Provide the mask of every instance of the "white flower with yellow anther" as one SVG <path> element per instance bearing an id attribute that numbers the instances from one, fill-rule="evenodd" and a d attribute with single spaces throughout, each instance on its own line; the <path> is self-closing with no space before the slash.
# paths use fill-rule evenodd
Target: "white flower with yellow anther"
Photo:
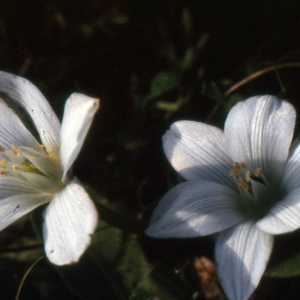
<path id="1" fill-rule="evenodd" d="M 69 178 L 70 169 L 82 146 L 94 116 L 99 106 L 99 100 L 80 94 L 72 94 L 66 102 L 63 120 L 61 124 L 47 101 L 40 91 L 26 79 L 0 71 L 0 231 L 4 228 L 42 204 L 50 202 L 43 213 L 44 221 L 43 230 L 46 254 L 51 262 L 58 265 L 62 265 L 77 262 L 90 243 L 92 234 L 97 226 L 98 218 L 98 213 L 92 201 L 78 180 Z M 28 122 L 32 126 L 25 126 Z"/>
<path id="2" fill-rule="evenodd" d="M 287 233 L 300 228 L 300 146 L 298 140 L 291 145 L 295 122 L 295 111 L 292 105 L 285 101 L 281 101 L 272 96 L 262 96 L 248 99 L 235 105 L 230 111 L 226 121 L 224 131 L 206 124 L 190 121 L 180 121 L 173 124 L 163 139 L 164 150 L 168 159 L 177 172 L 187 181 L 177 185 L 165 195 L 155 210 L 146 233 L 150 236 L 158 238 L 188 238 L 218 233 L 215 249 L 215 257 L 221 283 L 229 299 L 234 300 L 247 300 L 258 284 L 267 264 L 273 245 L 273 235 Z"/>

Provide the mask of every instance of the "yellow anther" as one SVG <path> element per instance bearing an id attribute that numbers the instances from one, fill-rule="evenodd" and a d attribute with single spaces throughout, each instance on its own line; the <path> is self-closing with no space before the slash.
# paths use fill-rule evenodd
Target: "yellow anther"
<path id="1" fill-rule="evenodd" d="M 248 192 L 249 190 L 249 186 L 244 180 L 241 176 L 239 179 L 239 185 L 244 191 Z"/>
<path id="2" fill-rule="evenodd" d="M 7 161 L 4 159 L 3 158 L 0 162 L 0 168 L 5 169 L 6 169 L 6 167 Z"/>
<path id="3" fill-rule="evenodd" d="M 240 164 L 238 162 L 234 162 L 233 166 L 234 170 L 235 170 L 239 171 L 241 168 Z"/>
<path id="4" fill-rule="evenodd" d="M 4 177 L 4 178 L 8 177 L 8 176 L 7 172 L 4 171 L 0 171 L 0 176 Z"/>
<path id="5" fill-rule="evenodd" d="M 250 167 L 245 163 L 241 163 L 240 166 L 245 169 L 248 169 Z"/>
<path id="6" fill-rule="evenodd" d="M 235 169 L 232 169 L 230 172 L 230 176 L 234 177 L 238 175 L 239 173 L 239 171 Z"/>
<path id="7" fill-rule="evenodd" d="M 0 146 L 0 152 L 4 152 L 5 150 L 5 148 L 4 147 Z"/>
<path id="8" fill-rule="evenodd" d="M 238 162 L 234 162 L 233 167 L 233 168 L 230 172 L 230 176 L 236 177 L 235 176 L 239 175 L 240 171 L 241 168 L 239 163 Z"/>
<path id="9" fill-rule="evenodd" d="M 11 147 L 12 151 L 15 156 L 20 156 L 21 149 L 19 148 L 21 147 L 16 147 L 15 145 L 11 145 Z"/>
<path id="10" fill-rule="evenodd" d="M 252 189 L 253 181 L 260 182 L 264 183 L 264 181 L 261 177 L 261 169 L 257 168 L 253 171 L 246 163 L 242 163 L 234 162 L 233 164 L 233 168 L 230 172 L 230 176 L 234 177 L 237 183 L 242 190 L 252 195 Z"/>
<path id="11" fill-rule="evenodd" d="M 260 173 L 261 169 L 262 168 L 256 168 L 253 173 L 255 177 L 258 177 Z"/>

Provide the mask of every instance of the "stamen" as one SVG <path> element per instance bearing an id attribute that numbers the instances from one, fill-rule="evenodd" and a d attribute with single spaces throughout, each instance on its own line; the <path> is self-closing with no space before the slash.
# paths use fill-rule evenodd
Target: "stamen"
<path id="1" fill-rule="evenodd" d="M 1 145 L 0 148 L 0 152 L 4 152 L 5 151 L 5 147 L 4 149 Z"/>
<path id="2" fill-rule="evenodd" d="M 250 170 L 247 170 L 244 175 L 245 177 L 246 182 L 250 182 L 251 174 Z"/>
<path id="3" fill-rule="evenodd" d="M 237 183 L 244 191 L 249 193 L 252 194 L 252 191 L 251 180 L 257 181 L 263 183 L 264 183 L 263 177 L 261 173 L 261 168 L 257 168 L 253 171 L 246 163 L 242 163 L 234 162 L 233 164 L 233 168 L 230 172 L 230 176 L 234 177 L 237 181 Z"/>
<path id="4" fill-rule="evenodd" d="M 12 170 L 17 174 L 19 174 L 19 169 L 17 165 L 12 165 Z"/>
<path id="5" fill-rule="evenodd" d="M 234 170 L 240 171 L 241 167 L 239 163 L 238 162 L 234 162 L 233 166 L 234 168 Z"/>
<path id="6" fill-rule="evenodd" d="M 8 177 L 8 176 L 7 172 L 4 171 L 0 171 L 0 176 L 4 177 L 4 178 Z"/>
<path id="7" fill-rule="evenodd" d="M 41 149 L 42 154 L 43 154 L 47 155 L 47 151 L 45 150 L 45 146 L 43 144 L 39 144 L 39 146 Z"/>
<path id="8" fill-rule="evenodd" d="M 11 148 L 14 155 L 19 157 L 20 155 L 21 150 L 20 147 L 16 147 L 15 145 L 11 145 Z"/>
<path id="9" fill-rule="evenodd" d="M 240 166 L 245 169 L 248 169 L 250 167 L 245 163 L 241 163 Z"/>
<path id="10" fill-rule="evenodd" d="M 234 169 L 233 168 L 230 172 L 230 176 L 234 177 L 238 175 L 240 172 L 238 170 Z"/>
<path id="11" fill-rule="evenodd" d="M 3 159 L 0 161 L 0 168 L 5 169 L 6 169 L 7 160 Z"/>
<path id="12" fill-rule="evenodd" d="M 239 185 L 244 191 L 248 192 L 250 188 L 249 183 L 248 185 L 242 177 L 239 177 Z"/>
<path id="13" fill-rule="evenodd" d="M 256 168 L 253 173 L 255 177 L 258 177 L 261 171 L 261 168 Z"/>

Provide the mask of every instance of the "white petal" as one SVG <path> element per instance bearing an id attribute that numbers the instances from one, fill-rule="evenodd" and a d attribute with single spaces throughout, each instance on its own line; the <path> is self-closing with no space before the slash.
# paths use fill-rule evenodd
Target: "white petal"
<path id="1" fill-rule="evenodd" d="M 63 265 L 77 262 L 83 253 L 89 245 L 91 241 L 91 236 L 97 226 L 98 218 L 97 211 L 92 201 L 80 183 L 74 178 L 63 190 L 55 195 L 50 203 L 47 207 L 44 213 L 45 222 L 43 227 L 45 246 L 45 250 L 48 258 L 51 262 L 57 265 Z"/>
<path id="2" fill-rule="evenodd" d="M 47 176 L 52 178 L 55 179 L 60 180 L 61 178 L 62 170 L 61 172 L 60 162 L 58 158 L 52 158 L 46 154 L 43 154 L 39 152 L 29 148 L 25 147 L 21 147 L 21 154 L 27 159 L 41 172 Z"/>
<path id="3" fill-rule="evenodd" d="M 35 149 L 39 149 L 39 144 L 37 141 L 24 125 L 19 118 L 0 98 L 0 145 L 6 149 L 10 149 L 12 145 L 19 146 L 27 146 Z"/>
<path id="4" fill-rule="evenodd" d="M 261 230 L 267 233 L 274 234 L 281 234 L 293 231 L 300 228 L 300 188 L 297 189 L 288 194 L 280 201 L 270 209 L 269 213 L 263 218 L 257 222 L 257 227 Z"/>
<path id="5" fill-rule="evenodd" d="M 270 184 L 276 186 L 280 181 L 293 135 L 296 114 L 293 106 L 285 101 L 281 101 L 272 96 L 260 96 L 249 98 L 248 100 L 240 102 L 233 107 L 229 113 L 225 125 L 225 136 L 230 155 L 234 161 L 248 163 L 253 169 L 261 168 L 262 172 L 269 181 Z"/>
<path id="6" fill-rule="evenodd" d="M 11 177 L 4 178 L 0 177 L 0 199 L 8 198 L 8 197 L 21 194 L 29 194 L 40 193 L 40 191 L 34 188 L 30 183 L 26 182 L 26 181 Z"/>
<path id="7" fill-rule="evenodd" d="M 47 177 L 43 175 L 27 172 L 19 171 L 19 174 L 34 190 L 39 191 L 45 193 L 49 193 L 53 194 L 62 189 L 63 185 L 61 181 L 56 181 L 51 178 Z"/>
<path id="8" fill-rule="evenodd" d="M 240 199 L 240 195 L 230 188 L 213 182 L 197 181 L 187 181 L 176 186 L 167 193 L 162 199 L 155 210 L 150 221 L 150 225 L 146 231 L 147 235 L 158 238 L 187 238 L 208 235 L 223 230 L 239 223 L 245 220 L 244 216 L 238 213 L 237 208 L 237 203 Z"/>
<path id="9" fill-rule="evenodd" d="M 48 102 L 41 92 L 29 81 L 21 77 L 4 72 L 0 72 L 0 93 L 3 93 L 10 98 L 11 101 L 15 101 L 19 105 L 25 109 L 32 119 L 40 136 L 41 140 L 45 147 L 48 153 L 52 153 L 57 154 L 59 150 L 59 139 L 60 123 Z"/>
<path id="10" fill-rule="evenodd" d="M 232 167 L 232 161 L 227 154 L 227 150 L 223 131 L 216 127 L 193 121 L 179 121 L 171 125 L 170 131 L 167 131 L 163 138 L 163 147 L 166 155 L 171 164 L 178 173 L 187 180 L 196 180 L 201 179 L 208 180 L 220 183 L 224 183 L 233 184 L 233 181 L 229 174 Z"/>
<path id="11" fill-rule="evenodd" d="M 292 144 L 292 148 L 290 154 L 290 156 L 287 162 L 282 179 L 281 186 L 283 190 L 286 190 L 291 191 L 298 188 L 300 185 L 300 146 L 299 139 Z"/>
<path id="12" fill-rule="evenodd" d="M 14 222 L 37 207 L 50 201 L 52 195 L 48 194 L 37 193 L 33 194 L 20 194 L 16 195 L 0 200 L 0 231 L 6 227 Z"/>
<path id="13" fill-rule="evenodd" d="M 245 222 L 219 234 L 216 243 L 215 251 L 218 273 L 222 287 L 230 300 L 247 300 L 256 288 L 264 272 L 272 250 L 273 244 L 273 236 L 260 231 L 256 228 L 255 224 L 249 222 Z"/>
<path id="14" fill-rule="evenodd" d="M 61 133 L 61 149 L 60 153 L 61 163 L 64 172 L 63 177 L 64 179 L 66 174 L 72 165 L 82 147 L 84 141 L 87 133 L 91 125 L 94 116 L 99 107 L 99 100 L 94 98 L 89 97 L 82 94 L 73 93 L 68 99 L 66 103 L 65 108 L 62 124 Z"/>

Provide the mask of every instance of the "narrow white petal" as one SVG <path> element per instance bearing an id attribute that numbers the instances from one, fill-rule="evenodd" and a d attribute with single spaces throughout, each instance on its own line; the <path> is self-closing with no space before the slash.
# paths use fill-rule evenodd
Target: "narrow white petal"
<path id="1" fill-rule="evenodd" d="M 19 146 L 25 146 L 33 148 L 38 150 L 39 144 L 37 141 L 24 125 L 16 114 L 3 102 L 0 97 L 0 146 L 6 149 L 10 149 L 12 145 Z"/>
<path id="2" fill-rule="evenodd" d="M 246 222 L 226 230 L 219 234 L 216 242 L 215 253 L 218 273 L 222 286 L 229 300 L 248 300 L 250 296 L 258 285 L 265 269 L 271 253 L 273 245 L 273 236 L 258 230 L 254 224 L 250 222 Z"/>
<path id="3" fill-rule="evenodd" d="M 208 180 L 220 183 L 224 183 L 233 184 L 232 178 L 229 175 L 233 163 L 228 155 L 223 131 L 216 127 L 193 121 L 179 121 L 171 125 L 170 131 L 167 131 L 163 138 L 163 147 L 166 155 L 171 164 L 178 173 L 187 180 L 196 180 L 201 179 Z"/>
<path id="4" fill-rule="evenodd" d="M 276 186 L 280 181 L 293 135 L 296 114 L 293 106 L 285 101 L 281 101 L 273 96 L 259 96 L 250 98 L 248 100 L 240 102 L 233 107 L 229 113 L 225 125 L 225 136 L 230 155 L 234 161 L 248 163 L 253 169 L 261 168 L 262 172 L 269 181 L 271 185 Z"/>
<path id="5" fill-rule="evenodd" d="M 59 150 L 59 139 L 60 123 L 48 102 L 41 92 L 29 81 L 21 77 L 4 72 L 0 72 L 0 92 L 19 105 L 30 115 L 40 135 L 41 140 L 48 152 L 57 154 Z"/>
<path id="6" fill-rule="evenodd" d="M 300 228 L 300 188 L 294 190 L 288 194 L 280 201 L 272 207 L 267 215 L 259 221 L 257 223 L 257 227 L 261 230 L 267 233 L 274 234 L 281 234 L 289 232 L 296 230 Z"/>
<path id="7" fill-rule="evenodd" d="M 61 178 L 62 171 L 61 170 L 59 158 L 57 157 L 52 158 L 46 154 L 41 153 L 30 148 L 25 147 L 21 147 L 21 154 L 28 160 L 41 172 L 47 176 L 52 178 L 55 179 L 60 180 Z"/>
<path id="8" fill-rule="evenodd" d="M 37 193 L 33 194 L 20 194 L 16 195 L 0 200 L 0 230 L 4 229 L 9 225 L 23 216 L 30 212 L 37 207 L 50 201 L 51 197 L 52 196 L 48 194 Z"/>
<path id="9" fill-rule="evenodd" d="M 55 180 L 53 179 L 40 174 L 35 174 L 35 173 L 19 171 L 19 174 L 24 180 L 26 182 L 31 186 L 33 190 L 39 191 L 45 193 L 49 193 L 53 194 L 62 189 L 63 185 L 61 181 Z"/>
<path id="10" fill-rule="evenodd" d="M 158 238 L 185 238 L 201 236 L 215 233 L 235 225 L 245 220 L 244 216 L 238 213 L 237 208 L 237 203 L 240 199 L 238 194 L 233 190 L 226 186 L 211 182 L 199 181 L 187 181 L 176 186 L 167 193 L 162 199 L 155 210 L 151 218 L 149 227 L 146 231 L 147 235 Z"/>
<path id="11" fill-rule="evenodd" d="M 92 201 L 80 183 L 74 178 L 64 189 L 55 195 L 50 203 L 47 207 L 44 213 L 45 222 L 43 227 L 45 246 L 45 250 L 48 258 L 51 262 L 57 265 L 63 265 L 77 262 L 83 253 L 89 245 L 91 241 L 91 237 L 97 225 L 98 219 L 97 211 Z"/>
<path id="12" fill-rule="evenodd" d="M 40 191 L 34 188 L 31 184 L 32 183 L 26 182 L 26 181 L 11 177 L 4 178 L 0 177 L 0 199 L 2 199 L 21 194 L 29 194 L 40 193 Z"/>
<path id="13" fill-rule="evenodd" d="M 66 103 L 65 108 L 62 124 L 61 133 L 61 148 L 60 152 L 61 164 L 64 172 L 63 177 L 64 179 L 66 174 L 72 165 L 82 147 L 84 141 L 87 133 L 90 127 L 94 116 L 99 107 L 99 100 L 94 98 L 89 97 L 82 94 L 73 93 L 68 99 Z"/>

